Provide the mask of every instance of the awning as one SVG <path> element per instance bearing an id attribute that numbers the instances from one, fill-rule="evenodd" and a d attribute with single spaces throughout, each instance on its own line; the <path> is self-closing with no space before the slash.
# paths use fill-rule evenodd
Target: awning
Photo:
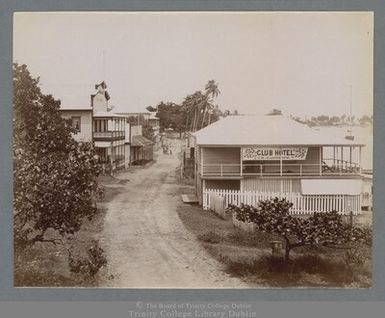
<path id="1" fill-rule="evenodd" d="M 95 147 L 98 148 L 107 148 L 111 147 L 111 142 L 109 141 L 95 141 Z"/>
<path id="2" fill-rule="evenodd" d="M 135 135 L 137 136 L 132 136 L 131 145 L 131 146 L 136 147 L 143 147 L 155 144 L 150 140 L 148 139 L 143 136 L 139 135 Z"/>
<path id="3" fill-rule="evenodd" d="M 301 193 L 304 195 L 358 195 L 361 193 L 362 185 L 362 181 L 358 179 L 302 179 L 301 182 Z"/>

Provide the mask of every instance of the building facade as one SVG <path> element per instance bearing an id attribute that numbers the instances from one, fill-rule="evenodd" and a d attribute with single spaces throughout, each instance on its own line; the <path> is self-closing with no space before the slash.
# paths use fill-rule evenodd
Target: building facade
<path id="1" fill-rule="evenodd" d="M 154 142 L 146 138 L 142 134 L 142 125 L 131 125 L 130 134 L 130 164 L 135 165 L 142 165 L 148 162 L 153 160 L 154 146 Z"/>
<path id="2" fill-rule="evenodd" d="M 92 142 L 93 139 L 92 134 L 93 133 L 92 129 L 93 111 L 91 107 L 80 109 L 76 108 L 70 109 L 72 108 L 61 109 L 61 116 L 66 119 L 70 119 L 72 127 L 77 131 L 73 135 L 74 139 L 79 142 Z"/>
<path id="3" fill-rule="evenodd" d="M 127 117 L 126 118 L 130 120 L 132 125 L 141 126 L 142 126 L 142 130 L 145 125 L 146 125 L 150 126 L 152 130 L 153 134 L 153 149 L 156 151 L 160 149 L 161 145 L 160 124 L 160 120 L 156 115 L 155 113 L 151 112 L 120 112 L 119 115 L 123 115 Z"/>
<path id="4" fill-rule="evenodd" d="M 95 148 L 95 150 L 103 167 L 104 172 L 109 172 L 126 167 L 129 163 L 130 153 L 129 141 L 130 136 L 125 134 L 129 131 L 129 124 L 124 116 L 111 112 L 108 103 L 110 97 L 107 91 L 107 85 L 103 82 L 95 85 L 96 92 L 91 95 L 91 107 L 85 108 L 62 108 L 61 111 L 63 118 L 71 119 L 72 125 L 77 131 L 73 135 L 74 139 L 80 142 L 91 142 Z"/>
<path id="5" fill-rule="evenodd" d="M 200 203 L 205 208 L 210 208 L 210 195 L 215 192 L 227 197 L 227 203 L 248 203 L 274 196 L 290 198 L 294 202 L 293 210 L 299 213 L 336 210 L 345 213 L 351 211 L 358 214 L 361 210 L 362 177 L 361 158 L 361 150 L 364 145 L 352 141 L 323 134 L 283 116 L 229 116 L 195 133 L 196 142 L 195 151 L 195 176 L 197 195 Z"/>

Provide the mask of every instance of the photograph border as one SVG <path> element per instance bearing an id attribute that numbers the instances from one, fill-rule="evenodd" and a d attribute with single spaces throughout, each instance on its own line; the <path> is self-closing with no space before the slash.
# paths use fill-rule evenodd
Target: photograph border
<path id="1" fill-rule="evenodd" d="M 0 211 L 0 300 L 19 301 L 142 301 L 146 299 L 154 301 L 182 301 L 188 299 L 192 301 L 214 300 L 253 301 L 320 301 L 376 301 L 385 300 L 385 221 L 385 215 L 377 208 L 385 205 L 385 164 L 380 158 L 385 158 L 385 150 L 382 138 L 385 134 L 385 93 L 382 89 L 384 81 L 385 51 L 384 39 L 385 21 L 384 2 L 374 0 L 340 0 L 336 1 L 318 0 L 299 1 L 291 0 L 283 1 L 126 1 L 122 0 L 101 2 L 72 0 L 68 1 L 36 1 L 21 0 L 17 1 L 1 1 L 0 12 L 0 60 L 1 85 L 0 94 L 2 101 L 0 111 L 0 190 L 1 196 Z M 14 12 L 29 11 L 122 11 L 128 11 L 374 11 L 374 17 L 374 171 L 374 211 L 373 224 L 374 230 L 373 259 L 373 287 L 369 289 L 353 289 L 349 290 L 333 289 L 221 289 L 217 290 L 207 289 L 182 289 L 175 290 L 147 289 L 65 288 L 13 288 L 12 196 L 12 164 L 11 153 L 12 131 L 12 24 Z"/>

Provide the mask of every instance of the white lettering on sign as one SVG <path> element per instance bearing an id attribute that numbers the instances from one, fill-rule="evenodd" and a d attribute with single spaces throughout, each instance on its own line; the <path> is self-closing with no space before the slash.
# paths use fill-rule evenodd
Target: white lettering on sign
<path id="1" fill-rule="evenodd" d="M 305 160 L 307 155 L 308 149 L 307 147 L 291 147 L 281 148 L 259 147 L 248 147 L 246 148 L 242 148 L 242 160 L 282 160 Z"/>

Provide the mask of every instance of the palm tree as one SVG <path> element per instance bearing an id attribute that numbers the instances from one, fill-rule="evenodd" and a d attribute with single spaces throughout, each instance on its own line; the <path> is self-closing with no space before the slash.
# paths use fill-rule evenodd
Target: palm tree
<path id="1" fill-rule="evenodd" d="M 216 80 L 209 80 L 205 87 L 205 92 L 204 96 L 206 97 L 206 102 L 203 109 L 203 115 L 201 124 L 201 128 L 203 128 L 205 121 L 206 113 L 211 111 L 214 107 L 213 104 L 214 98 L 215 98 L 220 94 L 220 90 L 218 88 L 218 84 L 214 81 Z M 209 120 L 210 122 L 210 117 Z"/>

